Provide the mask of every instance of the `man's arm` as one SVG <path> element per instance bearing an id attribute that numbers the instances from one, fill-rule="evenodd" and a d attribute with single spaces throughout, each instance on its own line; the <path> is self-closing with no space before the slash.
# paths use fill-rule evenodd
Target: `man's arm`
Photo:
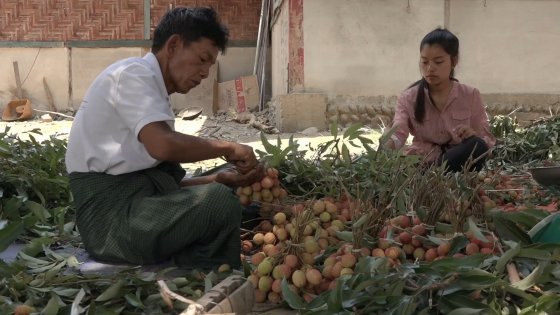
<path id="1" fill-rule="evenodd" d="M 183 179 L 180 184 L 182 187 L 189 186 L 200 185 L 214 183 L 212 182 L 220 183 L 233 188 L 237 187 L 241 187 L 250 185 L 262 179 L 264 173 L 264 169 L 263 164 L 258 164 L 255 168 L 244 174 L 241 174 L 234 169 L 230 168 L 222 170 L 217 173 L 209 175 L 203 176 L 197 176 Z"/>
<path id="2" fill-rule="evenodd" d="M 229 155 L 233 152 L 233 147 L 231 143 L 217 140 L 209 140 L 194 136 L 183 134 L 172 130 L 167 123 L 161 121 L 148 124 L 141 129 L 138 135 L 139 141 L 143 143 L 150 155 L 157 160 L 164 161 L 184 163 L 188 163 L 221 157 L 225 157 Z"/>
<path id="3" fill-rule="evenodd" d="M 210 140 L 173 131 L 166 122 L 161 121 L 148 124 L 141 129 L 138 135 L 139 141 L 143 143 L 150 155 L 157 160 L 184 163 L 188 163 L 222 157 L 236 166 L 241 173 L 246 173 L 257 166 L 258 162 L 251 147 L 246 145 L 231 142 L 216 140 Z"/>

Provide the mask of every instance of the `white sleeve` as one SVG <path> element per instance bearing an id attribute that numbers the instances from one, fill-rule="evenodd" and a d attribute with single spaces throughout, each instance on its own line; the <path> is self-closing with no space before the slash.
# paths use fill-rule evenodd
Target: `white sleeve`
<path id="1" fill-rule="evenodd" d="M 163 97 L 161 91 L 159 91 L 158 82 L 155 74 L 149 69 L 140 64 L 133 64 L 123 70 L 117 78 L 117 82 L 115 94 L 115 108 L 117 113 L 128 128 L 134 132 L 137 138 L 141 129 L 146 125 L 152 122 L 161 121 L 173 121 L 174 117 L 170 107 L 168 99 Z"/>

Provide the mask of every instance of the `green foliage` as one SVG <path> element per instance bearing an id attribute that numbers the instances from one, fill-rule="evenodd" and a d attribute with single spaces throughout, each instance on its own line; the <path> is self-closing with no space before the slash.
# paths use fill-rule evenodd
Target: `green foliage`
<path id="1" fill-rule="evenodd" d="M 344 187 L 350 194 L 357 196 L 364 192 L 376 192 L 385 203 L 391 200 L 398 200 L 399 189 L 411 175 L 417 171 L 417 167 L 420 161 L 417 157 L 404 157 L 399 151 L 383 150 L 375 150 L 373 139 L 364 132 L 361 124 L 355 124 L 346 129 L 342 134 L 339 134 L 337 123 L 333 123 L 330 128 L 332 139 L 320 144 L 316 148 L 310 147 L 303 149 L 291 137 L 285 149 L 279 137 L 276 146 L 272 145 L 263 135 L 261 138 L 266 152 L 257 151 L 263 160 L 278 168 L 281 174 L 283 184 L 291 195 L 302 196 L 339 196 Z M 351 147 L 360 152 L 359 154 L 350 154 Z"/>
<path id="2" fill-rule="evenodd" d="M 0 165 L 0 181 L 4 199 L 16 196 L 38 202 L 44 206 L 51 207 L 67 206 L 71 200 L 64 160 L 66 149 L 66 141 L 51 137 L 51 139 L 40 142 L 36 141 L 33 134 L 41 134 L 36 130 L 29 131 L 29 141 L 20 139 L 19 137 L 8 134 L 9 128 L 0 134 L 0 157 L 2 161 Z"/>
<path id="3" fill-rule="evenodd" d="M 1 251 L 13 240 L 32 236 L 54 237 L 72 233 L 72 218 L 71 204 L 72 197 L 70 193 L 64 160 L 66 149 L 66 141 L 53 138 L 38 143 L 33 134 L 40 134 L 36 129 L 29 132 L 29 140 L 24 140 L 8 133 L 10 129 L 6 130 L 0 134 L 0 178 L 0 222 L 7 223 L 6 227 L 0 230 L 2 237 L 0 244 Z"/>
<path id="4" fill-rule="evenodd" d="M 560 278 L 558 263 L 550 264 L 552 255 L 559 251 L 550 247 L 545 249 L 539 249 L 539 255 L 533 261 L 547 257 L 549 258 L 537 264 L 537 267 L 521 281 L 513 284 L 509 283 L 501 271 L 493 273 L 498 267 L 502 268 L 508 262 L 515 262 L 522 258 L 520 251 L 508 256 L 506 262 L 491 255 L 480 254 L 462 259 L 445 258 L 431 263 L 405 264 L 396 269 L 388 268 L 387 258 L 371 257 L 360 258 L 353 275 L 344 276 L 337 280 L 336 289 L 325 292 L 309 303 L 304 303 L 300 296 L 291 292 L 286 282 L 282 284 L 283 294 L 288 305 L 304 314 L 353 314 L 357 309 L 360 314 L 502 314 L 506 312 L 510 314 L 534 314 L 531 310 L 537 310 L 543 313 L 557 311 L 558 303 L 558 290 L 554 287 Z M 542 294 L 533 295 L 525 293 L 525 289 L 536 285 L 547 288 Z"/>
<path id="5" fill-rule="evenodd" d="M 92 274 L 82 275 L 74 271 L 79 263 L 74 255 L 62 253 L 56 253 L 45 247 L 40 258 L 32 257 L 24 253 L 20 253 L 17 261 L 9 265 L 0 260 L 0 314 L 12 314 L 16 305 L 24 303 L 33 306 L 44 314 L 167 314 L 184 310 L 187 306 L 180 301 L 173 304 L 174 311 L 170 310 L 162 298 L 158 288 L 155 284 L 156 280 L 167 277 L 166 274 L 173 269 L 168 269 L 157 272 L 143 272 L 137 268 L 132 268 L 110 275 Z M 198 298 L 204 291 L 204 282 L 200 280 L 200 275 L 197 270 L 172 279 L 166 282 L 169 289 L 180 294 Z M 223 279 L 225 275 L 214 276 L 214 284 Z"/>
<path id="6" fill-rule="evenodd" d="M 493 159 L 494 163 L 502 166 L 510 164 L 516 164 L 539 163 L 545 160 L 560 160 L 560 148 L 559 144 L 560 140 L 560 116 L 554 116 L 552 117 L 540 120 L 523 129 L 517 130 L 515 121 L 510 118 L 504 117 L 496 117 L 491 122 L 491 129 L 498 140 L 495 148 L 493 151 Z"/>
<path id="7" fill-rule="evenodd" d="M 515 133 L 518 127 L 518 123 L 515 117 L 511 115 L 495 115 L 490 120 L 490 126 L 492 134 L 496 137 L 501 138 L 507 137 L 509 135 Z"/>

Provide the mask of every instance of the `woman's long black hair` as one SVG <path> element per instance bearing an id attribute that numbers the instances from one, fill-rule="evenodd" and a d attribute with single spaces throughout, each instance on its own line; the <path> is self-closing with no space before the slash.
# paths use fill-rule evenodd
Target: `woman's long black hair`
<path id="1" fill-rule="evenodd" d="M 432 45 L 436 44 L 441 46 L 446 53 L 450 55 L 452 60 L 456 59 L 459 54 L 459 41 L 457 37 L 447 29 L 437 28 L 426 35 L 422 40 L 420 46 L 420 51 L 426 45 Z M 423 78 L 409 86 L 409 89 L 419 84 L 414 110 L 415 118 L 419 123 L 423 122 L 425 114 L 425 98 L 424 89 L 429 87 L 425 79 Z M 458 81 L 454 77 L 454 68 L 449 75 L 451 80 Z M 431 96 L 429 93 L 428 95 L 431 100 Z"/>

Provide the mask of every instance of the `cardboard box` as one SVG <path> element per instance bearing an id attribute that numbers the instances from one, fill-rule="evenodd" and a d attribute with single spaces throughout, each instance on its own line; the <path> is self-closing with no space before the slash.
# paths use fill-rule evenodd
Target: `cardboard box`
<path id="1" fill-rule="evenodd" d="M 213 95 L 214 93 L 213 106 L 214 112 L 234 110 L 239 113 L 258 109 L 259 105 L 260 92 L 256 76 L 254 74 L 249 76 L 243 76 L 234 80 L 219 83 L 214 80 L 214 88 Z"/>

